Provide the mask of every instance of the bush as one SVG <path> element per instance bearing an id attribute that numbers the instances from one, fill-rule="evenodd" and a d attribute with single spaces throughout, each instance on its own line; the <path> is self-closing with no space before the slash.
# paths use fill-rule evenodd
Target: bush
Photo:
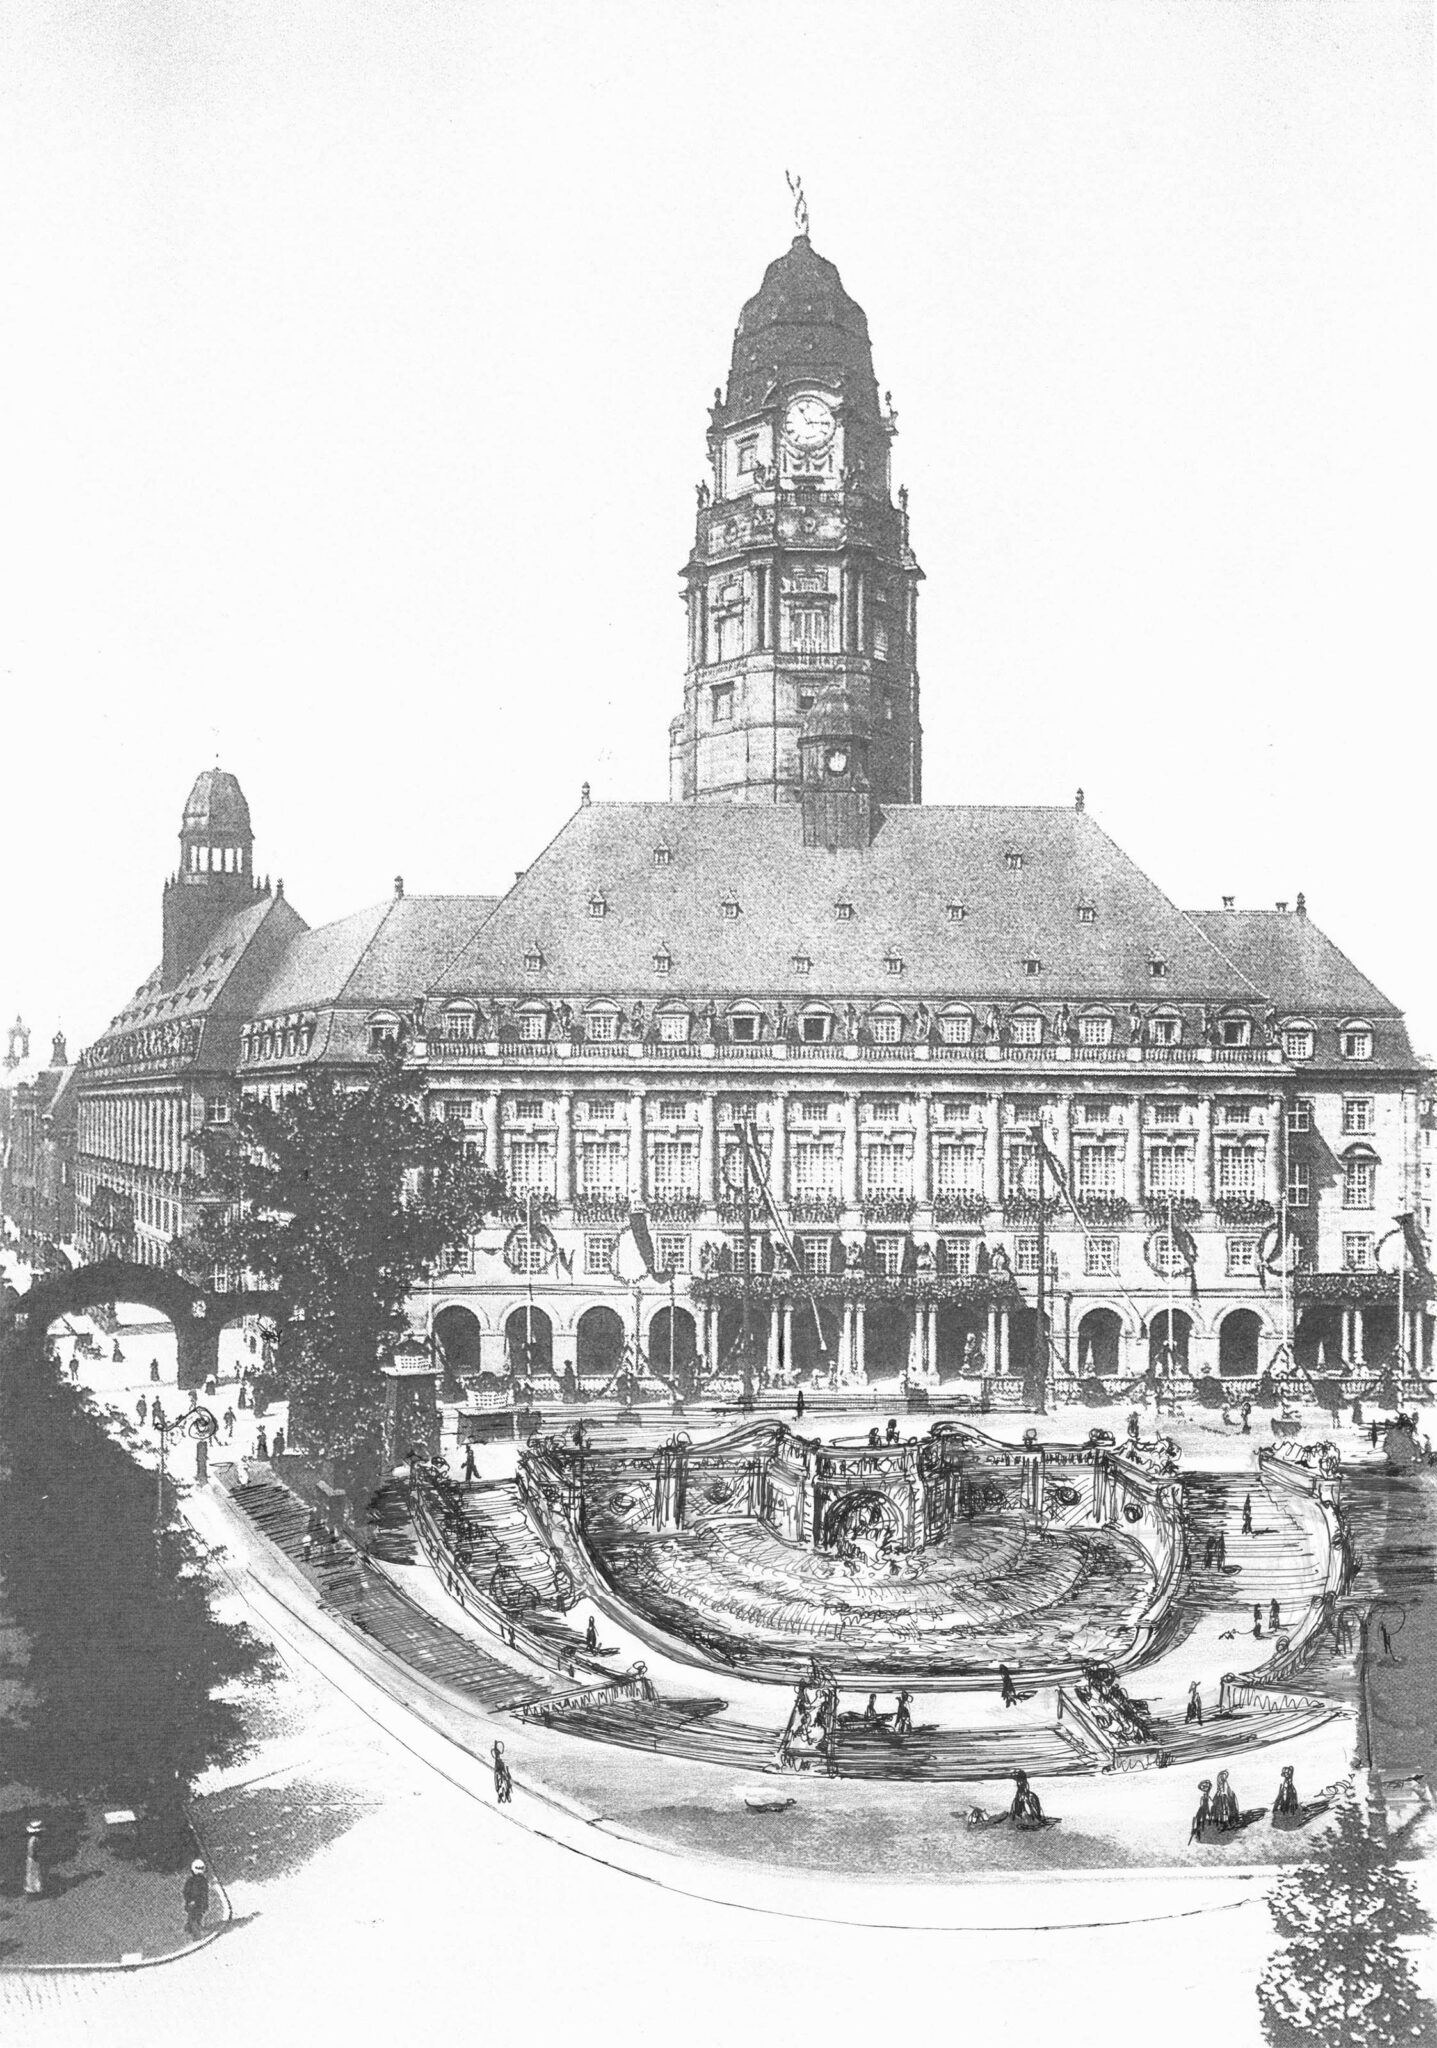
<path id="1" fill-rule="evenodd" d="M 1220 1380 L 1209 1374 L 1198 1378 L 1193 1384 L 1194 1395 L 1199 1405 L 1205 1408 L 1215 1410 L 1225 1405 L 1226 1393 Z"/>
<path id="2" fill-rule="evenodd" d="M 1279 1404 L 1279 1396 L 1271 1370 L 1265 1369 L 1260 1376 L 1253 1397 L 1255 1405 L 1269 1409 L 1275 1409 Z"/>
<path id="3" fill-rule="evenodd" d="M 1100 1377 L 1092 1376 L 1079 1380 L 1079 1386 L 1084 1405 L 1103 1407 L 1111 1405 L 1115 1397 L 1108 1383 Z"/>

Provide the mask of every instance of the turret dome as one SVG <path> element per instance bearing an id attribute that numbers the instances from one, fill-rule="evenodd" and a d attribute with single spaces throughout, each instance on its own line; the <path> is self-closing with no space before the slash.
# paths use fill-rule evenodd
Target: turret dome
<path id="1" fill-rule="evenodd" d="M 846 292 L 836 266 L 815 252 L 806 234 L 797 235 L 786 253 L 769 264 L 759 291 L 743 307 L 735 335 L 726 405 L 728 416 L 736 418 L 762 407 L 776 383 L 802 376 L 841 387 L 857 414 L 874 421 L 880 416 L 866 314 Z"/>
<path id="2" fill-rule="evenodd" d="M 182 822 L 182 833 L 231 836 L 248 836 L 252 830 L 247 802 L 237 779 L 232 773 L 217 767 L 202 772 L 196 779 L 185 804 Z"/>

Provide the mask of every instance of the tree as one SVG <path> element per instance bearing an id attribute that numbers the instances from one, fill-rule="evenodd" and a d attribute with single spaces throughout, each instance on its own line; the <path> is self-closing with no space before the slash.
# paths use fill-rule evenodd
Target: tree
<path id="1" fill-rule="evenodd" d="M 1257 1986 L 1266 2039 L 1275 2048 L 1392 2048 L 1399 2043 L 1431 2045 L 1437 2038 L 1433 2007 L 1419 1996 L 1413 1965 L 1398 1937 L 1427 1934 L 1431 1924 L 1407 1877 L 1372 1833 L 1350 1787 L 1342 1790 L 1334 1801 L 1335 1827 L 1317 1858 L 1282 1874 L 1269 1896 L 1269 1908 L 1283 1940 Z"/>
<path id="2" fill-rule="evenodd" d="M 215 1619 L 202 1553 L 185 1526 L 171 1520 L 175 1495 L 168 1489 L 163 1537 L 156 1536 L 154 1479 L 112 1435 L 82 1390 L 68 1384 L 50 1359 L 21 1357 L 14 1339 L 0 1371 L 0 1443 L 4 1464 L 0 1496 L 0 1556 L 4 1563 L 4 1610 L 24 1643 L 19 1682 L 0 1717 L 0 1745 L 9 1775 L 44 1792 L 75 1798 L 97 1794 L 144 1811 L 145 1846 L 161 1852 L 168 1843 L 185 1843 L 181 1809 L 197 1774 L 208 1765 L 235 1761 L 249 1746 L 235 1684 L 267 1674 L 268 1654 L 247 1628 Z"/>
<path id="3" fill-rule="evenodd" d="M 425 1115 L 417 1084 L 398 1051 L 379 1055 L 361 1086 L 321 1073 L 273 1107 L 254 1097 L 241 1101 L 230 1124 L 206 1129 L 201 1140 L 207 1189 L 215 1198 L 182 1253 L 182 1263 L 197 1278 L 218 1267 L 252 1274 L 278 1294 L 280 1333 L 272 1375 L 277 1392 L 291 1402 L 291 1440 L 364 1467 L 378 1448 L 383 1400 L 382 1362 L 408 1328 L 404 1305 L 416 1282 L 450 1261 L 502 1198 L 502 1184 L 467 1153 L 458 1131 Z"/>

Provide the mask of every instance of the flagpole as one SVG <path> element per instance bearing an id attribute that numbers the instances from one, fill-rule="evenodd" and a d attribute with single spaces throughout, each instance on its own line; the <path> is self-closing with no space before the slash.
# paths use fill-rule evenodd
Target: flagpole
<path id="1" fill-rule="evenodd" d="M 1037 1220 L 1038 1273 L 1037 1278 L 1037 1343 L 1038 1347 L 1037 1412 L 1045 1415 L 1048 1360 L 1045 1315 L 1046 1248 L 1045 1211 L 1045 1149 L 1041 1109 L 1036 1130 L 1038 1211 Z"/>
<path id="2" fill-rule="evenodd" d="M 743 1359 L 743 1397 L 750 1404 L 753 1398 L 752 1335 L 752 1228 L 749 1144 L 756 1141 L 752 1119 L 748 1119 L 741 1128 L 742 1210 L 744 1249 L 744 1266 L 742 1296 L 741 1340 Z"/>
<path id="3" fill-rule="evenodd" d="M 1166 1341 L 1165 1345 L 1167 1376 L 1172 1379 L 1175 1363 L 1174 1297 L 1173 1292 L 1175 1255 L 1176 1251 L 1174 1195 L 1170 1184 L 1168 1200 L 1169 1216 L 1169 1252 L 1167 1260 L 1168 1300 Z M 1161 1386 L 1155 1389 L 1155 1408 L 1161 1408 Z"/>

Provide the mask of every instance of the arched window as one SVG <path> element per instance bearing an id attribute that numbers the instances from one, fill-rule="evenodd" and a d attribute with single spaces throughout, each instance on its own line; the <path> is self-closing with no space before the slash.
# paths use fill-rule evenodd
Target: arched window
<path id="1" fill-rule="evenodd" d="M 1284 1021 L 1281 1028 L 1281 1047 L 1285 1058 L 1291 1061 L 1304 1061 L 1312 1059 L 1315 1048 L 1315 1030 L 1310 1020 L 1298 1018 Z"/>
<path id="2" fill-rule="evenodd" d="M 372 1054 L 395 1050 L 399 1044 L 400 1020 L 394 1013 L 379 1012 L 371 1014 L 366 1024 L 368 1048 Z"/>
<path id="3" fill-rule="evenodd" d="M 1380 1161 L 1375 1151 L 1368 1145 L 1353 1145 L 1342 1154 L 1343 1180 L 1343 1210 L 1371 1210 L 1375 1207 L 1377 1171 Z"/>
<path id="4" fill-rule="evenodd" d="M 1040 1046 L 1044 1037 L 1043 1018 L 1041 1013 L 1035 1010 L 1021 1010 L 1014 1013 L 1010 1025 L 1010 1038 L 1013 1046 Z"/>
<path id="5" fill-rule="evenodd" d="M 476 1036 L 476 1009 L 472 1003 L 454 1003 L 446 1006 L 441 1016 L 441 1035 L 446 1038 L 470 1040 Z"/>
<path id="6" fill-rule="evenodd" d="M 1364 1020 L 1351 1020 L 1342 1026 L 1339 1035 L 1339 1048 L 1343 1059 L 1364 1060 L 1371 1058 L 1373 1041 L 1372 1025 Z"/>
<path id="7" fill-rule="evenodd" d="M 611 1002 L 599 1002 L 590 1006 L 584 1017 L 584 1036 L 588 1043 L 609 1043 L 617 1038 L 618 1006 Z"/>
<path id="8" fill-rule="evenodd" d="M 971 1045 L 974 1034 L 974 1020 L 972 1011 L 963 1006 L 950 1006 L 942 1012 L 939 1021 L 940 1038 L 944 1044 L 964 1046 Z"/>
<path id="9" fill-rule="evenodd" d="M 756 1043 L 761 1035 L 761 1015 L 757 1006 L 749 1001 L 733 1004 L 728 1014 L 728 1031 L 730 1040 L 735 1043 Z"/>
<path id="10" fill-rule="evenodd" d="M 1147 1032 L 1148 1044 L 1157 1047 L 1176 1046 L 1182 1043 L 1182 1019 L 1176 1012 L 1162 1011 L 1148 1019 Z"/>
<path id="11" fill-rule="evenodd" d="M 868 1020 L 869 1035 L 874 1044 L 895 1044 L 901 1042 L 903 1035 L 903 1013 L 894 1005 L 878 1005 L 870 1014 Z"/>
<path id="12" fill-rule="evenodd" d="M 834 1019 L 831 1011 L 821 1006 L 807 1006 L 800 1015 L 798 1028 L 800 1041 L 806 1044 L 823 1044 L 832 1041 Z"/>
<path id="13" fill-rule="evenodd" d="M 1219 1043 L 1225 1049 L 1239 1049 L 1249 1047 L 1252 1041 L 1252 1020 L 1245 1012 L 1229 1011 L 1222 1016 L 1219 1023 Z"/>
<path id="14" fill-rule="evenodd" d="M 1079 1020 L 1079 1042 L 1086 1047 L 1106 1047 L 1113 1042 L 1113 1019 L 1109 1013 L 1098 1011 L 1085 1013 Z"/>

